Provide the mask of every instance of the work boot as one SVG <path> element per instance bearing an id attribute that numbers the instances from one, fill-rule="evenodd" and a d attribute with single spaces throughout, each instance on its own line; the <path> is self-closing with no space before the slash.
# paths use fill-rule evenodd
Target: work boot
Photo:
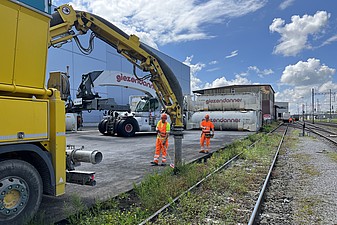
<path id="1" fill-rule="evenodd" d="M 158 162 L 152 161 L 151 164 L 155 166 L 158 166 Z"/>
<path id="2" fill-rule="evenodd" d="M 200 153 L 205 153 L 205 149 L 204 151 L 203 149 L 198 152 Z"/>

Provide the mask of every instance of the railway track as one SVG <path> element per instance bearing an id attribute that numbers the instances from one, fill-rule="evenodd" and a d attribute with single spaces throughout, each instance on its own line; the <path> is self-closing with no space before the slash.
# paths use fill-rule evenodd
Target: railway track
<path id="1" fill-rule="evenodd" d="M 275 170 L 271 179 L 266 196 L 266 201 L 262 204 L 260 216 L 256 224 L 264 225 L 275 224 L 335 224 L 336 218 L 335 214 L 336 206 L 335 184 L 336 158 L 336 139 L 334 135 L 336 132 L 333 127 L 322 124 L 316 124 L 306 123 L 303 131 L 303 123 L 298 121 L 294 124 L 289 124 L 290 130 L 289 134 L 286 139 L 290 144 L 283 148 Z M 308 135 L 314 137 L 309 139 Z M 301 137 L 304 132 L 305 137 Z"/>
<path id="2" fill-rule="evenodd" d="M 334 125 L 326 123 L 317 123 L 313 124 L 309 122 L 305 122 L 299 121 L 297 123 L 293 124 L 293 126 L 298 128 L 306 131 L 313 133 L 331 142 L 336 145 L 337 145 L 337 125 Z"/>
<path id="3" fill-rule="evenodd" d="M 259 156 L 265 160 L 254 162 L 247 160 L 247 156 L 242 155 L 251 153 L 243 152 L 236 155 L 188 189 L 169 203 L 144 220 L 138 225 L 157 223 L 172 224 L 183 224 L 187 222 L 194 224 L 213 222 L 218 223 L 226 222 L 231 223 L 228 219 L 222 217 L 220 213 L 214 212 L 219 208 L 223 209 L 219 211 L 225 211 L 231 208 L 238 215 L 231 219 L 236 222 L 252 224 L 256 223 L 269 181 L 282 144 L 288 128 L 288 126 L 279 126 L 269 134 L 279 133 L 280 139 L 277 145 L 270 143 L 268 144 L 274 145 L 274 150 L 265 155 Z M 242 182 L 246 179 L 254 179 L 247 187 L 243 183 L 241 188 L 245 189 L 242 199 L 235 195 L 233 196 L 229 195 L 222 200 L 219 205 L 216 203 L 212 204 L 213 209 L 210 212 L 203 215 L 204 219 L 197 219 L 194 221 L 183 221 L 178 219 L 185 216 L 178 215 L 185 207 L 179 202 L 189 202 L 188 198 L 208 201 L 210 199 L 203 194 L 208 192 L 212 195 L 219 195 L 213 190 L 207 189 L 212 185 L 212 180 L 221 180 L 233 171 L 226 172 L 231 169 L 238 171 L 248 171 L 246 176 Z M 248 147 L 251 149 L 259 148 L 260 142 L 264 142 L 262 146 L 268 142 L 268 136 L 267 139 L 257 141 Z M 224 189 L 219 189 L 221 197 L 228 191 Z M 192 212 L 199 211 L 193 208 L 185 209 Z M 197 208 L 204 208 L 201 201 Z M 231 189 L 230 184 L 224 184 L 224 187 L 229 186 L 228 188 Z M 236 182 L 235 177 L 229 183 Z M 199 215 L 195 215 L 196 218 L 203 218 Z M 226 204 L 231 205 L 228 207 L 220 204 Z M 236 205 L 237 208 L 232 208 L 232 205 Z"/>
<path id="4" fill-rule="evenodd" d="M 235 155 L 215 169 L 175 198 L 145 219 L 138 220 L 137 224 L 204 224 L 215 223 L 222 224 L 245 223 L 254 224 L 260 214 L 260 210 L 273 168 L 277 159 L 278 153 L 287 130 L 287 126 L 281 125 L 252 144 L 242 149 L 242 151 Z M 192 162 L 203 162 L 200 164 L 211 164 L 218 159 L 220 152 L 214 152 L 211 158 L 212 154 L 202 156 Z M 62 220 L 59 224 L 68 224 L 69 220 Z M 133 196 L 132 190 L 129 194 Z M 94 216 L 98 214 L 93 211 Z"/>

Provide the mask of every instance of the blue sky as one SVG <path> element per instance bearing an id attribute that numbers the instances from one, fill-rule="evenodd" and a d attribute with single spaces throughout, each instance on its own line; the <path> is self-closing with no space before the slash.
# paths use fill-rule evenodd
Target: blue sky
<path id="1" fill-rule="evenodd" d="M 103 17 L 116 25 L 129 34 L 136 34 L 144 42 L 191 67 L 192 90 L 236 84 L 271 84 L 275 91 L 276 101 L 289 101 L 291 113 L 298 113 L 301 104 L 306 104 L 309 112 L 311 111 L 311 89 L 314 88 L 316 92 L 326 93 L 330 90 L 337 92 L 337 80 L 336 76 L 337 62 L 337 9 L 335 0 L 213 0 L 206 1 L 198 0 L 160 0 L 156 1 L 144 0 L 133 1 L 129 0 L 78 0 L 74 1 L 54 0 L 53 4 L 58 6 L 64 3 L 70 3 L 75 9 L 87 11 Z M 319 99 L 319 105 L 315 104 L 320 110 L 329 110 L 329 95 L 317 95 L 315 99 Z M 332 100 L 332 105 L 337 108 L 334 94 Z"/>

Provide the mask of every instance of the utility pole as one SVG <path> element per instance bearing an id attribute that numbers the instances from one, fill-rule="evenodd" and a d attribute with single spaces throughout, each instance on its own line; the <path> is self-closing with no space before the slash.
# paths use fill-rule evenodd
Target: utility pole
<path id="1" fill-rule="evenodd" d="M 331 112 L 331 88 L 330 91 L 330 123 L 332 121 Z"/>
<path id="2" fill-rule="evenodd" d="M 330 107 L 329 111 L 330 117 L 330 122 L 332 118 L 332 103 L 331 99 L 332 94 L 335 95 L 336 95 L 337 92 L 332 92 L 332 91 L 330 88 L 329 92 L 320 92 L 314 93 L 314 89 L 312 89 L 312 96 L 313 94 L 312 98 L 314 103 L 314 95 L 325 95 L 329 94 L 330 98 L 330 105 L 329 103 Z M 319 106 L 318 100 L 317 98 L 317 111 Z M 314 124 L 314 121 L 313 122 Z"/>
<path id="3" fill-rule="evenodd" d="M 315 109 L 314 104 L 314 88 L 312 88 L 312 122 L 314 125 L 314 107 Z"/>

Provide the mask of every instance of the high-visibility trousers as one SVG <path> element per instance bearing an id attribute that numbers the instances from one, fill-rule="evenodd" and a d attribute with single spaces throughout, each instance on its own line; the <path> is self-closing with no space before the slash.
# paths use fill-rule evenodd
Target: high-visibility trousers
<path id="1" fill-rule="evenodd" d="M 205 133 L 204 132 L 201 134 L 200 143 L 201 148 L 204 148 L 205 140 L 206 142 L 206 147 L 208 148 L 210 144 L 210 137 L 205 137 Z"/>
<path id="2" fill-rule="evenodd" d="M 159 138 L 157 138 L 156 141 L 156 148 L 154 158 L 154 162 L 156 163 L 160 162 L 159 161 L 160 154 L 162 154 L 162 163 L 166 163 L 167 150 L 168 146 L 168 141 L 167 139 L 165 144 L 163 144 L 163 140 Z"/>

